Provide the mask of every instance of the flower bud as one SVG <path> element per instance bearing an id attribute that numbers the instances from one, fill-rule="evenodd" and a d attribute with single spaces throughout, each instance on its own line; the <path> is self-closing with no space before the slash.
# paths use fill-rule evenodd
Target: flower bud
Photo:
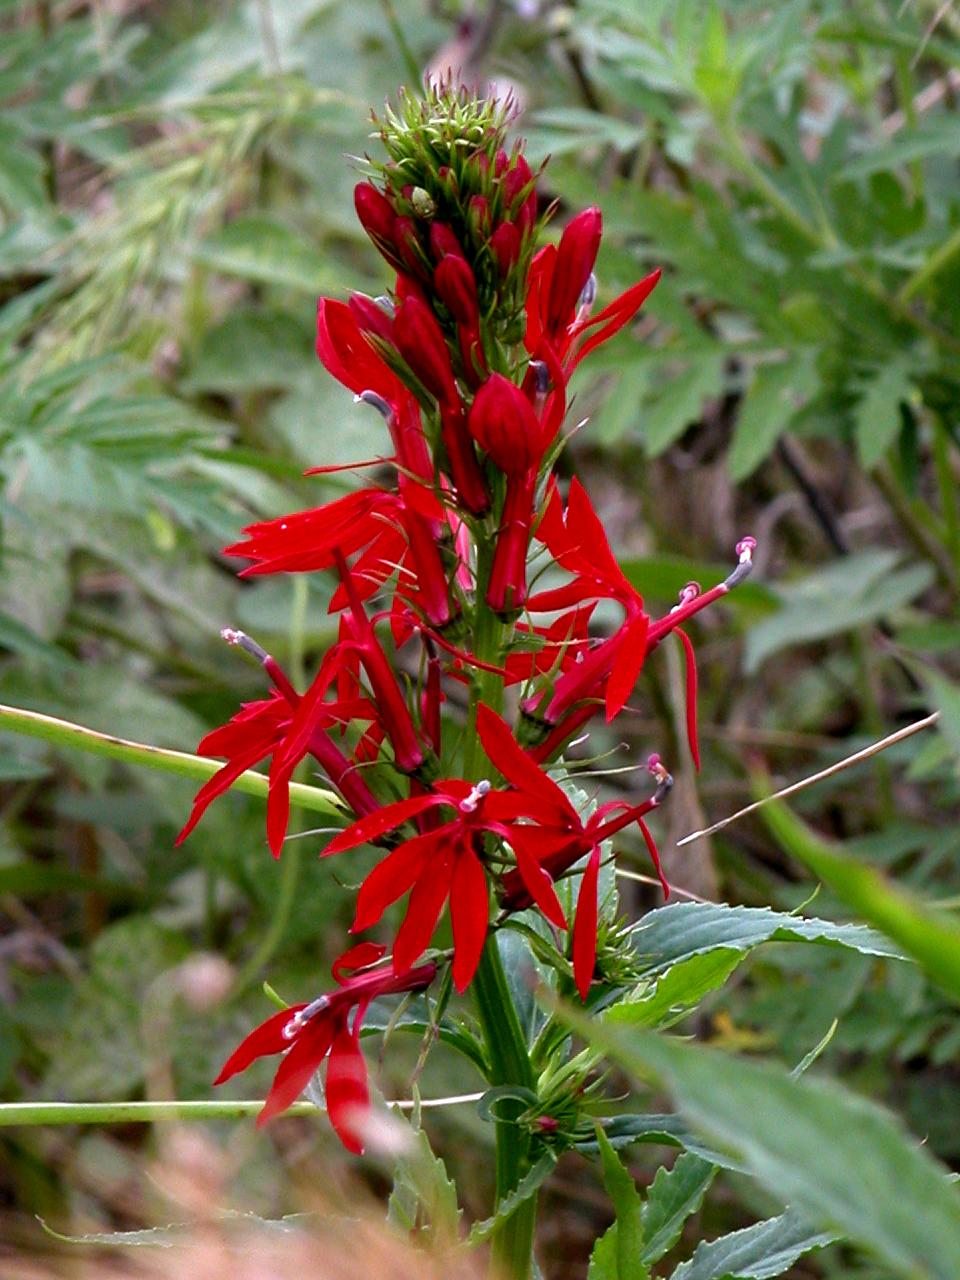
<path id="1" fill-rule="evenodd" d="M 555 333 L 562 331 L 572 322 L 579 298 L 593 270 L 601 239 L 602 221 L 600 210 L 592 206 L 568 222 L 561 238 L 552 280 L 548 316 L 548 329 Z"/>
<path id="2" fill-rule="evenodd" d="M 361 182 L 355 187 L 354 198 L 357 215 L 364 229 L 378 247 L 391 245 L 396 214 L 386 197 L 370 182 Z"/>
<path id="3" fill-rule="evenodd" d="M 503 177 L 502 187 L 505 203 L 509 208 L 523 194 L 533 181 L 533 174 L 525 158 L 520 154 L 513 166 Z"/>
<path id="4" fill-rule="evenodd" d="M 468 223 L 475 237 L 482 242 L 489 237 L 491 226 L 491 214 L 488 200 L 482 196 L 475 196 L 470 199 L 467 213 Z"/>
<path id="5" fill-rule="evenodd" d="M 457 402 L 457 391 L 447 348 L 439 325 L 428 305 L 415 295 L 405 297 L 397 310 L 394 326 L 395 343 L 404 359 L 429 392 L 441 402 L 451 404 Z"/>
<path id="6" fill-rule="evenodd" d="M 519 230 L 513 223 L 504 221 L 497 228 L 490 240 L 490 247 L 497 261 L 502 276 L 506 276 L 519 259 L 521 243 L 521 236 Z"/>
<path id="7" fill-rule="evenodd" d="M 532 406 L 519 387 L 501 374 L 494 372 L 479 390 L 470 411 L 468 422 L 469 431 L 499 469 L 509 475 L 522 474 L 538 466 L 542 456 L 544 445 L 541 426 Z"/>
<path id="8" fill-rule="evenodd" d="M 392 344 L 395 342 L 391 317 L 370 297 L 361 293 L 353 293 L 349 299 L 349 307 L 360 329 L 366 334 L 372 334 Z"/>
<path id="9" fill-rule="evenodd" d="M 435 270 L 433 280 L 436 292 L 459 323 L 474 328 L 478 325 L 479 316 L 476 282 L 473 272 L 464 258 L 447 255 L 439 264 Z"/>
<path id="10" fill-rule="evenodd" d="M 464 258 L 463 250 L 457 237 L 448 225 L 435 220 L 431 225 L 429 238 L 431 251 L 436 261 L 440 262 L 447 256 L 453 256 L 459 258 Z"/>
<path id="11" fill-rule="evenodd" d="M 406 217 L 399 217 L 395 219 L 393 230 L 393 243 L 403 265 L 417 278 L 424 278 L 426 274 L 426 262 L 413 219 Z"/>

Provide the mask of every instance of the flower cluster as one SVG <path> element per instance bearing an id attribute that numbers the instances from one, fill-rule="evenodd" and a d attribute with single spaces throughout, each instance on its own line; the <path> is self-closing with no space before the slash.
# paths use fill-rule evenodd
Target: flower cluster
<path id="1" fill-rule="evenodd" d="M 496 104 L 440 89 L 422 102 L 405 97 L 380 125 L 387 156 L 356 189 L 356 212 L 370 239 L 396 273 L 393 290 L 380 298 L 320 299 L 316 352 L 329 373 L 383 418 L 391 443 L 389 484 L 369 484 L 323 506 L 251 525 L 227 552 L 250 562 L 241 575 L 332 571 L 337 583 L 329 608 L 339 619 L 338 636 L 306 690 L 299 693 L 274 659 L 239 631 L 223 633 L 260 660 L 273 688 L 203 740 L 199 750 L 227 761 L 198 794 L 181 840 L 242 771 L 269 758 L 268 844 L 278 857 L 286 834 L 291 774 L 307 755 L 317 761 L 351 818 L 324 850 L 329 857 L 368 845 L 381 855 L 359 890 L 352 932 L 374 929 L 391 906 L 406 895 L 406 910 L 386 962 L 379 944 L 361 943 L 338 961 L 338 991 L 274 1015 L 239 1047 L 220 1074 L 223 1081 L 263 1054 L 285 1052 L 262 1118 L 286 1108 L 329 1054 L 326 1088 L 331 1119 L 347 1146 L 359 1147 L 356 1113 L 365 1107 L 366 1078 L 356 1041 L 366 1006 L 373 996 L 423 989 L 448 963 L 458 992 L 470 986 L 490 934 L 513 912 L 538 908 L 565 949 L 575 989 L 587 1001 L 596 968 L 599 876 L 603 844 L 632 823 L 641 833 L 667 894 L 657 851 L 644 817 L 665 798 L 672 780 L 657 756 L 649 761 L 655 789 L 641 803 L 611 802 L 585 816 L 549 773 L 549 766 L 598 713 L 611 720 L 624 710 L 648 655 L 672 632 L 681 638 L 687 667 L 690 746 L 697 759 L 694 650 L 681 624 L 731 588 L 749 571 L 753 539 L 738 544 L 739 564 L 726 582 L 704 593 L 690 583 L 669 615 L 654 621 L 617 562 L 585 489 L 575 478 L 564 496 L 554 475 L 573 373 L 581 361 L 630 322 L 659 279 L 656 271 L 596 312 L 595 264 L 603 225 L 595 207 L 569 219 L 557 243 L 535 249 L 542 226 L 534 175 L 519 144 L 506 148 L 507 113 Z M 619 605 L 623 621 L 610 636 L 590 633 L 592 615 L 603 600 Z M 444 715 L 445 691 L 457 683 L 470 691 L 466 719 Z M 422 962 L 448 904 L 453 947 Z M 576 909 L 562 905 L 554 884 L 578 868 Z M 545 587 L 527 581 L 532 561 L 551 578 Z M 348 979 L 345 967 L 370 966 Z"/>

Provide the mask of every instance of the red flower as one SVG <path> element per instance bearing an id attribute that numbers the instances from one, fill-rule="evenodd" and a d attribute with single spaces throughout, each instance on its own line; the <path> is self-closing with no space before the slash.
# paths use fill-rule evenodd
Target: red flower
<path id="1" fill-rule="evenodd" d="M 241 632 L 225 631 L 227 642 L 239 644 L 259 658 L 277 685 L 268 698 L 243 705 L 240 711 L 225 725 L 204 736 L 197 749 L 202 756 L 227 756 L 227 763 L 202 786 L 195 796 L 191 814 L 174 843 L 181 844 L 196 826 L 209 804 L 231 786 L 241 773 L 271 756 L 267 814 L 267 840 L 275 857 L 280 855 L 289 816 L 289 781 L 295 767 L 305 755 L 312 754 L 355 813 L 369 813 L 378 803 L 356 768 L 325 731 L 356 719 L 377 722 L 377 712 L 368 700 L 355 695 L 328 702 L 324 698 L 338 672 L 337 647 L 328 652 L 307 694 L 300 698 L 273 659 Z"/>
<path id="2" fill-rule="evenodd" d="M 507 475 L 506 491 L 491 574 L 486 595 L 487 602 L 500 613 L 520 609 L 526 598 L 526 562 L 534 515 L 534 501 L 539 467 L 560 423 L 555 413 L 538 412 L 522 389 L 499 373 L 493 373 L 479 389 L 470 411 L 468 429 L 497 468 Z M 536 394 L 535 378 L 532 393 Z"/>
<path id="3" fill-rule="evenodd" d="M 398 801 L 364 817 L 334 837 L 323 853 L 327 857 L 380 838 L 411 820 L 441 808 L 453 809 L 454 817 L 410 839 L 391 851 L 366 878 L 360 889 L 352 931 L 359 932 L 376 924 L 389 906 L 409 891 L 407 912 L 394 944 L 394 963 L 400 970 L 410 967 L 429 944 L 444 905 L 449 897 L 454 939 L 453 981 L 458 991 L 464 991 L 474 976 L 487 932 L 489 917 L 489 893 L 486 875 L 478 850 L 480 836 L 487 831 L 507 840 L 514 849 L 521 885 L 550 921 L 563 929 L 567 923 L 549 877 L 525 843 L 514 845 L 517 818 L 538 819 L 560 789 L 527 757 L 529 771 L 522 786 L 510 792 L 496 791 L 484 780 L 474 786 L 460 779 L 438 780 L 429 793 Z M 477 729 L 487 754 L 498 769 L 511 745 L 519 753 L 507 724 L 482 704 L 478 710 Z"/>
<path id="4" fill-rule="evenodd" d="M 588 862 L 581 881 L 572 940 L 574 976 L 581 998 L 586 1000 L 595 965 L 598 910 L 597 895 L 601 843 L 634 821 L 639 825 L 667 898 L 671 890 L 663 874 L 658 852 L 642 817 L 660 804 L 673 782 L 656 757 L 651 757 L 650 767 L 659 784 L 654 796 L 634 807 L 618 801 L 602 805 L 584 822 L 562 789 L 546 775 L 526 752 L 516 743 L 503 721 L 494 745 L 488 724 L 494 713 L 481 706 L 487 720 L 488 754 L 492 762 L 519 792 L 529 795 L 534 790 L 541 803 L 534 825 L 512 825 L 508 839 L 516 854 L 535 859 L 552 881 L 588 854 Z M 502 905 L 510 911 L 522 909 L 533 901 L 523 877 L 511 870 L 503 879 Z"/>
<path id="5" fill-rule="evenodd" d="M 327 1108 L 332 1125 L 346 1148 L 358 1154 L 363 1152 L 362 1132 L 369 1105 L 366 1063 L 360 1051 L 359 1040 L 363 1019 L 371 1001 L 377 997 L 426 988 L 435 977 L 436 967 L 432 962 L 400 974 L 384 968 L 346 977 L 346 972 L 379 961 L 385 948 L 364 942 L 343 955 L 332 968 L 340 988 L 309 1003 L 298 1004 L 274 1014 L 247 1036 L 227 1060 L 214 1083 L 220 1085 L 265 1055 L 284 1054 L 256 1123 L 258 1128 L 294 1102 L 329 1055 L 325 1089 Z"/>

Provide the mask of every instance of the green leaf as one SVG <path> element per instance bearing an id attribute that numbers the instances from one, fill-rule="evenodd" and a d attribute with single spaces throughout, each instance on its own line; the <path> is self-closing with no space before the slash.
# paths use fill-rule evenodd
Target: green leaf
<path id="1" fill-rule="evenodd" d="M 731 907 L 723 904 L 689 902 L 666 906 L 648 913 L 631 932 L 631 939 L 645 974 L 662 973 L 688 958 L 720 949 L 748 951 L 767 941 L 812 942 L 847 947 L 865 954 L 903 958 L 899 950 L 883 936 L 865 927 L 779 913 L 766 908 Z"/>
<path id="2" fill-rule="evenodd" d="M 318 247 L 310 243 L 284 223 L 264 215 L 245 215 L 234 220 L 205 240 L 193 253 L 197 260 L 225 274 L 266 284 L 274 284 L 312 295 L 333 287 L 335 283 L 323 266 L 323 256 Z"/>
<path id="3" fill-rule="evenodd" d="M 943 737 L 950 745 L 955 753 L 960 754 L 960 686 L 942 676 L 938 672 L 928 669 L 924 674 L 924 679 L 930 690 L 941 714 L 938 728 Z"/>
<path id="4" fill-rule="evenodd" d="M 183 389 L 191 393 L 203 390 L 235 393 L 264 388 L 279 388 L 293 382 L 306 370 L 312 371 L 315 362 L 309 332 L 301 321 L 284 311 L 244 308 L 230 313 L 224 321 L 205 335 L 192 370 L 183 383 Z"/>
<path id="5" fill-rule="evenodd" d="M 683 1148 L 711 1164 L 735 1171 L 744 1171 L 738 1161 L 710 1147 L 678 1116 L 671 1114 L 624 1113 L 603 1119 L 604 1131 L 612 1146 L 617 1150 L 636 1143 L 668 1146 L 674 1148 Z M 593 1155 L 598 1149 L 596 1138 L 580 1139 L 575 1145 L 583 1153 Z"/>
<path id="6" fill-rule="evenodd" d="M 45 1234 L 63 1243 L 101 1247 L 154 1247 L 169 1248 L 180 1246 L 196 1238 L 198 1230 L 203 1230 L 204 1220 L 177 1223 L 137 1230 L 70 1235 L 55 1231 L 44 1219 L 39 1218 L 40 1225 Z M 287 1215 L 279 1219 L 265 1219 L 253 1213 L 234 1211 L 222 1211 L 215 1216 L 219 1227 L 254 1227 L 263 1231 L 282 1233 L 298 1230 L 303 1224 L 314 1223 L 322 1216 L 314 1213 L 299 1213 Z"/>
<path id="7" fill-rule="evenodd" d="M 785 849 L 808 867 L 847 905 L 893 939 L 942 987 L 960 1000 L 960 926 L 947 916 L 938 914 L 930 907 L 892 884 L 877 870 L 829 846 L 814 833 L 781 802 L 772 802 L 763 811 L 766 822 Z"/>
<path id="8" fill-rule="evenodd" d="M 632 1177 L 621 1161 L 600 1127 L 597 1127 L 597 1138 L 606 1190 L 615 1207 L 616 1221 L 603 1238 L 612 1237 L 616 1244 L 607 1244 L 606 1249 L 612 1251 L 615 1261 L 615 1270 L 604 1263 L 602 1270 L 591 1260 L 591 1272 L 600 1280 L 648 1280 L 649 1271 L 643 1260 L 643 1243 L 644 1239 L 642 1202 Z"/>
<path id="9" fill-rule="evenodd" d="M 835 175 L 835 181 L 847 181 L 866 177 L 876 172 L 890 170 L 917 160 L 936 155 L 955 156 L 960 150 L 960 121 L 949 114 L 939 120 L 911 129 L 904 129 L 894 140 L 883 145 L 871 144 L 868 151 L 848 164 Z"/>
<path id="10" fill-rule="evenodd" d="M 763 364 L 758 367 L 740 408 L 728 457 L 728 468 L 733 482 L 739 482 L 749 476 L 771 451 L 780 435 L 786 430 L 797 413 L 809 402 L 819 386 L 815 363 L 815 353 L 807 351 L 776 364 Z"/>
<path id="11" fill-rule="evenodd" d="M 669 1280 L 768 1280 L 781 1275 L 804 1254 L 833 1242 L 837 1237 L 831 1232 L 819 1232 L 810 1226 L 800 1214 L 789 1210 L 784 1214 L 699 1245 L 690 1261 L 681 1264 L 672 1274 Z"/>
<path id="12" fill-rule="evenodd" d="M 649 1190 L 643 1212 L 643 1224 L 645 1243 L 643 1257 L 646 1264 L 653 1264 L 665 1255 L 677 1241 L 687 1218 L 698 1210 L 717 1172 L 716 1164 L 688 1151 L 677 1159 L 672 1169 L 660 1167 Z"/>
<path id="13" fill-rule="evenodd" d="M 412 1148 L 398 1160 L 394 1176 L 394 1183 L 388 1206 L 388 1220 L 408 1231 L 419 1227 L 428 1231 L 434 1239 L 449 1242 L 456 1240 L 460 1213 L 455 1183 L 449 1178 L 444 1162 L 432 1149 L 423 1128 L 410 1126 L 394 1111 L 395 1122 L 409 1128 Z"/>
<path id="14" fill-rule="evenodd" d="M 912 1280 L 955 1280 L 960 1273 L 960 1198 L 947 1179 L 947 1170 L 906 1134 L 895 1119 L 875 1105 L 826 1081 L 794 1080 L 780 1069 L 652 1033 L 607 1026 L 568 1008 L 561 1015 L 584 1039 L 605 1051 L 639 1079 L 655 1078 L 672 1093 L 682 1114 L 709 1139 L 741 1162 L 767 1189 L 787 1201 L 821 1230 L 842 1232 Z"/>
<path id="15" fill-rule="evenodd" d="M 494 1215 L 485 1220 L 474 1224 L 467 1239 L 467 1245 L 472 1246 L 488 1239 L 502 1222 L 511 1216 L 517 1208 L 537 1192 L 556 1166 L 556 1156 L 549 1149 L 538 1160 L 510 1193 L 501 1200 Z"/>
<path id="16" fill-rule="evenodd" d="M 868 470 L 877 465 L 898 436 L 901 425 L 900 402 L 909 400 L 913 393 L 908 364 L 895 360 L 880 369 L 867 384 L 853 411 L 856 442 L 861 465 Z"/>
<path id="17" fill-rule="evenodd" d="M 602 1014 L 603 1018 L 617 1024 L 652 1027 L 670 1025 L 699 1003 L 705 995 L 721 986 L 744 958 L 745 951 L 729 948 L 717 948 L 705 953 L 691 957 L 674 965 L 657 982 L 652 992 L 644 991 L 637 997 L 629 997 L 613 1005 Z"/>
<path id="18" fill-rule="evenodd" d="M 790 646 L 822 640 L 883 618 L 901 608 L 927 589 L 934 572 L 928 564 L 916 564 L 895 570 L 896 553 L 877 549 L 844 558 L 793 583 L 777 589 L 784 605 L 779 611 L 757 623 L 748 631 L 744 664 L 749 673 L 755 672 L 770 655 Z"/>
<path id="19" fill-rule="evenodd" d="M 666 384 L 654 403 L 642 412 L 641 427 L 648 454 L 657 456 L 678 439 L 690 425 L 700 420 L 705 400 L 721 394 L 724 384 L 724 369 L 726 357 L 724 351 L 711 351 L 698 356 L 696 362 L 681 375 Z"/>

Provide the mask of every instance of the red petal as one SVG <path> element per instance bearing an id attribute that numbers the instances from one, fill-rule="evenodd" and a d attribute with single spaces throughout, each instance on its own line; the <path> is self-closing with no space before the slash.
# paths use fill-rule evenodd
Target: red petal
<path id="1" fill-rule="evenodd" d="M 412 838 L 392 852 L 369 873 L 359 890 L 352 932 L 359 932 L 377 923 L 386 909 L 412 887 L 423 872 L 425 861 L 442 841 L 446 829 L 442 828 L 438 831 Z"/>
<path id="2" fill-rule="evenodd" d="M 296 1013 L 305 1008 L 306 1004 L 298 1004 L 277 1012 L 256 1028 L 247 1036 L 228 1058 L 214 1082 L 218 1086 L 245 1069 L 254 1061 L 260 1057 L 281 1052 L 290 1047 L 291 1041 L 283 1036 L 283 1030 Z"/>
<path id="3" fill-rule="evenodd" d="M 227 790 L 244 771 L 260 761 L 264 754 L 259 745 L 246 753 L 238 756 L 224 765 L 204 784 L 196 794 L 190 816 L 175 840 L 175 846 L 179 846 L 192 831 L 212 801 Z"/>
<path id="4" fill-rule="evenodd" d="M 332 1044 L 327 1070 L 325 1092 L 328 1115 L 333 1126 L 345 1147 L 355 1154 L 363 1154 L 363 1144 L 358 1131 L 370 1108 L 366 1064 L 359 1047 L 359 1024 L 352 1033 L 344 1023 L 337 1031 Z"/>
<path id="5" fill-rule="evenodd" d="M 684 656 L 686 694 L 686 723 L 689 746 L 696 770 L 700 771 L 700 757 L 698 739 L 697 714 L 697 703 L 698 681 L 695 652 L 689 636 L 681 629 L 677 627 L 676 632 L 682 644 Z"/>
<path id="6" fill-rule="evenodd" d="M 606 717 L 608 724 L 621 712 L 631 695 L 645 660 L 647 631 L 649 627 L 649 618 L 644 612 L 624 625 L 619 648 L 607 681 L 606 692 Z"/>
<path id="7" fill-rule="evenodd" d="M 470 983 L 478 966 L 486 937 L 489 919 L 489 894 L 487 880 L 482 864 L 470 848 L 465 846 L 456 857 L 450 892 L 450 908 L 454 942 L 453 980 L 456 990 L 462 993 Z"/>
<path id="8" fill-rule="evenodd" d="M 330 1047 L 335 1029 L 334 1020 L 319 1014 L 308 1022 L 281 1063 L 275 1076 L 264 1105 L 256 1121 L 256 1127 L 260 1127 L 276 1115 L 285 1110 L 298 1098 L 318 1068 Z"/>
<path id="9" fill-rule="evenodd" d="M 584 325 L 583 330 L 602 324 L 578 349 L 573 359 L 572 365 L 573 369 L 594 349 L 614 336 L 626 323 L 630 321 L 661 278 L 662 271 L 659 268 L 627 290 Z"/>
<path id="10" fill-rule="evenodd" d="M 540 863 L 522 837 L 522 828 L 511 831 L 509 839 L 517 860 L 517 869 L 530 896 L 548 920 L 559 928 L 566 929 L 567 923 L 563 910 L 553 886 L 553 880 Z"/>
<path id="11" fill-rule="evenodd" d="M 491 762 L 514 787 L 536 797 L 561 810 L 564 815 L 571 816 L 577 821 L 576 812 L 564 792 L 533 760 L 519 745 L 506 722 L 485 704 L 480 704 L 477 713 L 477 730 L 482 744 Z"/>
<path id="12" fill-rule="evenodd" d="M 595 969 L 598 916 L 598 886 L 600 859 L 600 846 L 594 846 L 584 872 L 579 893 L 573 931 L 573 964 L 575 981 L 582 1000 L 586 1001 Z"/>
<path id="13" fill-rule="evenodd" d="M 376 963 L 386 953 L 386 947 L 382 944 L 366 941 L 355 945 L 342 954 L 332 965 L 332 973 L 335 980 L 342 983 L 348 974 Z"/>
<path id="14" fill-rule="evenodd" d="M 431 794 L 422 796 L 412 797 L 390 804 L 360 819 L 334 837 L 324 850 L 322 856 L 326 857 L 376 839 L 410 819 L 430 808 L 451 802 L 443 795 Z"/>
<path id="15" fill-rule="evenodd" d="M 664 874 L 658 849 L 651 833 L 642 819 L 638 817 L 637 821 L 658 876 L 664 895 L 665 900 L 670 897 L 671 888 Z"/>
<path id="16" fill-rule="evenodd" d="M 418 880 L 410 896 L 406 915 L 395 940 L 393 952 L 395 972 L 402 973 L 412 966 L 429 944 L 444 904 L 450 892 L 451 874 L 451 861 L 449 857 L 444 857 Z"/>

